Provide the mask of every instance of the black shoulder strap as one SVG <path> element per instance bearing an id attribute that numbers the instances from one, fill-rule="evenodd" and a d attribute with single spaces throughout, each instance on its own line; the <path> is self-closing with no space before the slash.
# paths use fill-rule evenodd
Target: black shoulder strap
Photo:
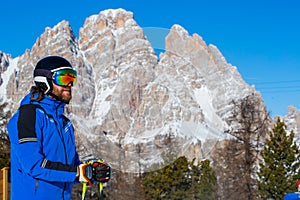
<path id="1" fill-rule="evenodd" d="M 53 118 L 53 116 L 47 113 L 40 105 L 36 104 L 23 104 L 25 105 L 21 105 L 19 109 L 19 116 L 17 124 L 18 126 L 18 131 L 19 143 L 32 142 L 36 142 L 37 140 L 36 132 L 35 128 L 36 122 L 36 110 L 37 108 L 42 110 L 48 117 Z"/>
<path id="2" fill-rule="evenodd" d="M 30 104 L 25 104 L 27 105 L 22 105 L 19 109 L 19 115 L 17 123 L 19 143 L 31 142 L 35 142 L 37 141 L 36 130 L 35 132 L 36 116 L 36 109 L 38 105 Z"/>

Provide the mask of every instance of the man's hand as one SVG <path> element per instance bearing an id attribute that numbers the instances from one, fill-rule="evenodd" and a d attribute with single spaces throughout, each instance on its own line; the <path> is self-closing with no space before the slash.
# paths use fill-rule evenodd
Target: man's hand
<path id="1" fill-rule="evenodd" d="M 76 177 L 77 177 L 79 182 L 82 183 L 87 183 L 88 186 L 91 186 L 92 185 L 92 181 L 91 181 L 93 177 L 93 169 L 91 165 L 87 163 L 83 163 L 79 165 L 77 169 L 77 173 Z"/>
<path id="2" fill-rule="evenodd" d="M 103 160 L 96 160 L 91 164 L 93 169 L 93 180 L 97 181 L 98 182 L 108 182 L 110 180 L 111 176 L 111 167 Z"/>

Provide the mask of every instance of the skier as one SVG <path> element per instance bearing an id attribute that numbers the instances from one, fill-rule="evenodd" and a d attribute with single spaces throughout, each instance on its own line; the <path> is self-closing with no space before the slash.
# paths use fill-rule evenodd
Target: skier
<path id="1" fill-rule="evenodd" d="M 11 145 L 11 200 L 15 200 L 20 199 L 67 200 L 71 198 L 72 186 L 75 182 L 79 182 L 90 185 L 96 179 L 105 182 L 109 180 L 111 171 L 110 167 L 105 163 L 81 163 L 76 150 L 74 138 L 74 129 L 70 120 L 64 114 L 64 106 L 69 103 L 72 97 L 72 86 L 76 84 L 77 73 L 67 59 L 57 56 L 49 56 L 40 60 L 36 65 L 34 71 L 34 80 L 35 84 L 27 95 L 22 100 L 19 108 L 10 120 L 7 129 L 9 134 Z M 93 168 L 101 166 L 97 171 Z"/>
<path id="2" fill-rule="evenodd" d="M 296 183 L 298 191 L 293 193 L 289 193 L 284 196 L 284 200 L 300 200 L 300 181 L 297 181 Z"/>

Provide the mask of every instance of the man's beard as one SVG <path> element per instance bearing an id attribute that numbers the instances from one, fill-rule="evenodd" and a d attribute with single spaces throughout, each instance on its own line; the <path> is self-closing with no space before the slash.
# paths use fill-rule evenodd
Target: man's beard
<path id="1" fill-rule="evenodd" d="M 53 90 L 51 94 L 50 92 L 50 96 L 51 96 L 55 99 L 63 102 L 67 104 L 69 104 L 70 100 L 72 99 L 72 95 L 71 91 L 67 92 L 61 91 L 63 92 L 54 91 Z"/>
<path id="2" fill-rule="evenodd" d="M 69 104 L 70 100 L 72 99 L 72 95 L 70 91 L 69 95 L 63 95 L 63 93 L 60 93 L 57 97 L 59 98 L 57 99 L 67 104 Z"/>

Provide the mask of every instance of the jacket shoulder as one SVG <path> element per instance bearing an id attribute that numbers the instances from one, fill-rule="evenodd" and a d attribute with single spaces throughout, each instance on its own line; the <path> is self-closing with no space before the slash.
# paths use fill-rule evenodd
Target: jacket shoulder
<path id="1" fill-rule="evenodd" d="M 19 114 L 17 122 L 18 132 L 18 137 L 19 143 L 32 142 L 36 142 L 37 140 L 36 132 L 35 128 L 36 120 L 36 109 L 41 106 L 38 105 L 30 104 L 25 104 L 19 107 Z"/>

